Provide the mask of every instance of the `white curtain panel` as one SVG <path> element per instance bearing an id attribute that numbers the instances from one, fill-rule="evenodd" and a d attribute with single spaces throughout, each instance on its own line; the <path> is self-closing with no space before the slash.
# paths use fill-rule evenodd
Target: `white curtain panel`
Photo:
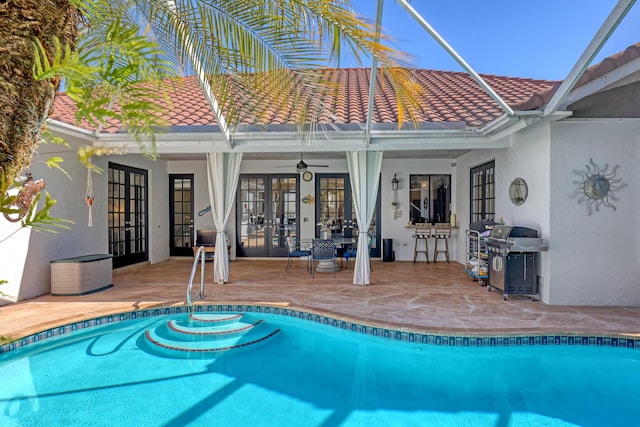
<path id="1" fill-rule="evenodd" d="M 358 151 L 346 153 L 353 197 L 355 204 L 355 210 L 360 232 L 357 245 L 358 248 L 354 268 L 353 285 L 370 285 L 370 266 L 368 245 L 369 241 L 368 231 L 371 224 L 376 202 L 383 155 L 382 151 Z"/>
<path id="2" fill-rule="evenodd" d="M 239 176 L 242 153 L 207 153 L 207 166 L 209 197 L 214 224 L 217 230 L 216 247 L 214 258 L 214 283 L 223 284 L 228 281 L 229 269 L 229 262 L 227 250 L 228 239 L 225 231 L 227 222 L 234 205 Z"/>

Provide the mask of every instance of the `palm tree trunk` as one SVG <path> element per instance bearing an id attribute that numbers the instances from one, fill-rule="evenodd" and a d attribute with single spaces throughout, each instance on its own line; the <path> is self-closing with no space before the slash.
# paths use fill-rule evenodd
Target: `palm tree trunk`
<path id="1" fill-rule="evenodd" d="M 78 11 L 65 0 L 0 0 L 0 89 L 0 171 L 4 172 L 5 178 L 10 184 L 29 165 L 39 143 L 41 131 L 50 112 L 54 98 L 60 81 L 36 81 L 33 76 L 34 40 L 38 37 L 51 58 L 54 54 L 54 35 L 64 44 L 69 44 L 73 49 L 77 35 L 77 27 L 80 17 Z"/>

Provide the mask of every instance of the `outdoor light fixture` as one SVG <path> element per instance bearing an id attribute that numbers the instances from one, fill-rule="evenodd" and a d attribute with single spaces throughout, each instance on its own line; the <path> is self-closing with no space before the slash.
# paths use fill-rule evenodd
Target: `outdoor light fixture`
<path id="1" fill-rule="evenodd" d="M 399 202 L 398 201 L 398 196 L 397 192 L 399 185 L 399 181 L 397 178 L 397 174 L 394 173 L 394 176 L 391 182 L 392 186 L 393 194 L 393 198 L 392 205 L 394 212 L 394 217 L 398 217 L 399 212 L 398 211 Z"/>

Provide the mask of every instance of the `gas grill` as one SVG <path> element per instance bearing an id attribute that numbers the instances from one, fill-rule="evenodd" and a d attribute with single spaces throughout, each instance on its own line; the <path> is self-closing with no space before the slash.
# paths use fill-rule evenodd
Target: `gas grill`
<path id="1" fill-rule="evenodd" d="M 495 225 L 485 242 L 489 256 L 489 273 L 488 290 L 495 289 L 502 291 L 504 300 L 508 299 L 508 295 L 528 295 L 533 301 L 538 293 L 537 284 L 536 253 L 547 250 L 542 238 L 538 238 L 537 230 L 526 227 Z"/>

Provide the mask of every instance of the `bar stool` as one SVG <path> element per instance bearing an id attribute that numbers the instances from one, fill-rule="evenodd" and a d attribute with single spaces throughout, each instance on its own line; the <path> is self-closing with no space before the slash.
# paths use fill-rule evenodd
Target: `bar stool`
<path id="1" fill-rule="evenodd" d="M 414 255 L 413 262 L 415 263 L 417 257 L 419 253 L 425 254 L 426 262 L 429 263 L 428 246 L 428 239 L 431 235 L 431 225 L 424 223 L 416 223 L 414 230 Z M 420 241 L 424 241 L 424 249 L 419 249 L 418 245 Z"/>
<path id="2" fill-rule="evenodd" d="M 437 258 L 439 253 L 445 254 L 446 260 L 448 264 L 450 262 L 449 257 L 449 247 L 448 242 L 451 235 L 451 228 L 449 224 L 435 224 L 433 235 L 435 239 L 434 248 L 434 263 L 437 262 Z M 439 249 L 439 242 L 444 241 L 444 249 Z"/>

